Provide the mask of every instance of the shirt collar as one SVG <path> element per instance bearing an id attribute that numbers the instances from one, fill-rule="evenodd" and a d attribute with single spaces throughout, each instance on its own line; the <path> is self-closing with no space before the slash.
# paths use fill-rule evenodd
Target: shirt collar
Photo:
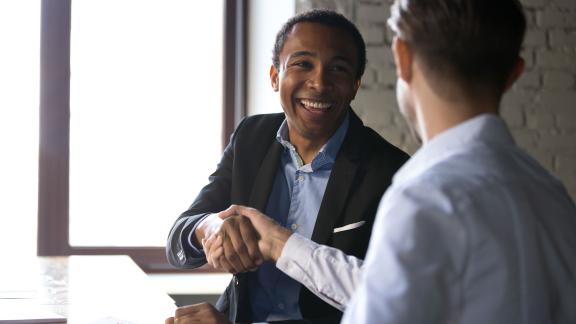
<path id="1" fill-rule="evenodd" d="M 392 181 L 396 184 L 404 182 L 419 175 L 437 163 L 442 161 L 452 154 L 463 149 L 468 149 L 474 144 L 483 143 L 493 146 L 507 146 L 514 145 L 514 141 L 505 123 L 501 118 L 494 114 L 481 114 L 465 121 L 439 134 L 426 144 L 422 146 L 396 174 Z"/>
<path id="2" fill-rule="evenodd" d="M 341 124 L 336 131 L 322 147 L 311 163 L 310 162 L 312 170 L 316 170 L 326 164 L 334 162 L 346 135 L 349 125 L 349 113 L 347 113 Z M 276 140 L 289 151 L 293 161 L 298 168 L 302 168 L 304 166 L 301 158 L 296 151 L 295 147 L 289 141 L 288 125 L 285 118 L 277 132 Z"/>

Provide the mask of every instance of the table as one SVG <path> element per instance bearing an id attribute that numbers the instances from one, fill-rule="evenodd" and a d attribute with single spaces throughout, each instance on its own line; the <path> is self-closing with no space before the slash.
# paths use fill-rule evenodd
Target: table
<path id="1" fill-rule="evenodd" d="M 164 319 L 172 315 L 176 308 L 174 302 L 168 295 L 152 284 L 146 274 L 127 256 L 72 256 L 68 257 L 39 257 L 23 260 L 11 261 L 0 268 L 0 319 L 2 319 L 2 310 L 17 307 L 26 307 L 46 310 L 67 317 L 68 323 L 97 324 L 134 324 L 163 323 Z"/>

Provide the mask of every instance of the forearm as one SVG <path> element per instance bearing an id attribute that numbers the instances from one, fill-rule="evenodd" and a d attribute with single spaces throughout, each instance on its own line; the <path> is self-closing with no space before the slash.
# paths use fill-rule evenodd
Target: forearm
<path id="1" fill-rule="evenodd" d="M 294 234 L 285 241 L 280 255 L 276 263 L 277 268 L 301 283 L 317 296 L 340 310 L 344 310 L 360 280 L 362 269 L 363 260 L 345 254 L 340 250 L 330 247 L 318 244 L 297 234 Z"/>
<path id="2" fill-rule="evenodd" d="M 166 255 L 169 262 L 174 266 L 180 268 L 195 268 L 201 266 L 206 263 L 205 257 L 203 252 L 201 249 L 197 249 L 192 245 L 190 243 L 190 238 L 193 234 L 194 228 L 207 214 L 189 215 L 183 215 L 178 218 L 174 224 L 169 234 L 166 249 Z"/>

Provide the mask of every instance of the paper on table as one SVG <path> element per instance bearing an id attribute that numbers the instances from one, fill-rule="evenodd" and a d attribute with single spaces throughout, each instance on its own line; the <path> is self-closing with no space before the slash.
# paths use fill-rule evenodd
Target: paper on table
<path id="1" fill-rule="evenodd" d="M 22 323 L 31 324 L 39 323 L 48 324 L 48 323 L 53 324 L 67 323 L 67 319 L 64 317 L 54 313 L 45 310 L 37 309 L 29 309 L 31 308 L 21 309 L 9 308 L 0 310 L 0 323 L 3 324 L 13 323 L 24 324 Z"/>

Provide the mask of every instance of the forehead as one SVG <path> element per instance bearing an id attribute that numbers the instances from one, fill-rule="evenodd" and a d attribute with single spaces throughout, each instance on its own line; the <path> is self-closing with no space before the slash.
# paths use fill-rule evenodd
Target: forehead
<path id="1" fill-rule="evenodd" d="M 282 61 L 293 52 L 299 52 L 303 51 L 318 55 L 329 56 L 338 56 L 347 58 L 356 64 L 358 52 L 353 37 L 348 31 L 340 27 L 308 22 L 302 22 L 294 25 L 286 37 L 284 45 L 280 54 L 280 60 Z"/>

